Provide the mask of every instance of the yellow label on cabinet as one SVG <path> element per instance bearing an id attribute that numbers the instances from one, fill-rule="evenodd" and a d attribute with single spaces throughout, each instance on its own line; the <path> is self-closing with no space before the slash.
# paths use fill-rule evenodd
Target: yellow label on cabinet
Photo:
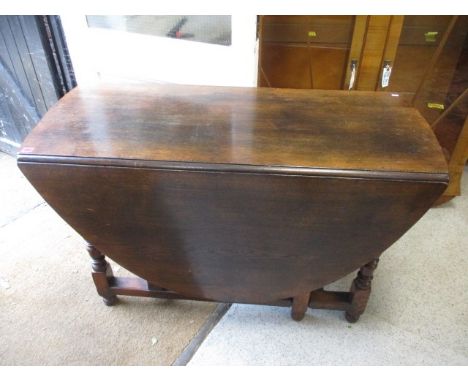
<path id="1" fill-rule="evenodd" d="M 308 33 L 308 37 L 316 37 L 317 35 L 318 34 L 314 31 L 309 31 Z"/>
<path id="2" fill-rule="evenodd" d="M 439 33 L 440 32 L 434 31 L 430 31 L 425 33 L 424 34 L 426 43 L 427 42 L 435 42 L 437 37 Z"/>
<path id="3" fill-rule="evenodd" d="M 435 109 L 444 110 L 445 108 L 444 104 L 436 103 L 429 103 L 431 102 L 427 103 L 427 107 L 431 109 Z"/>

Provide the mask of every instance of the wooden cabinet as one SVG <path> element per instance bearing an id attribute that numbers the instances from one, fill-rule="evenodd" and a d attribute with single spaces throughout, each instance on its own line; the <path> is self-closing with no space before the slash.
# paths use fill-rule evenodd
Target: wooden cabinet
<path id="1" fill-rule="evenodd" d="M 356 16 L 261 16 L 260 21 L 260 32 L 261 38 L 259 86 L 276 87 L 331 89 L 341 89 L 345 79 L 347 62 L 353 38 L 353 32 Z"/>
<path id="2" fill-rule="evenodd" d="M 468 134 L 465 122 L 468 112 L 468 16 L 385 16 L 259 16 L 259 62 L 258 85 L 264 87 L 377 91 L 390 92 L 400 99 L 402 104 L 415 106 L 433 128 L 451 169 L 451 182 L 444 196 L 446 200 L 460 193 L 460 177 L 468 155 Z"/>
<path id="3" fill-rule="evenodd" d="M 376 90 L 383 55 L 392 56 L 393 49 L 389 47 L 399 35 L 403 17 L 399 16 L 260 16 L 259 23 L 260 52 L 259 75 L 259 86 L 326 89 L 343 89 Z"/>
<path id="4" fill-rule="evenodd" d="M 424 75 L 446 32 L 453 32 L 453 24 L 457 22 L 454 16 L 260 16 L 259 23 L 260 54 L 259 67 L 259 86 L 327 89 L 380 90 L 396 92 L 415 93 L 423 80 Z M 456 65 L 460 46 L 460 36 L 464 33 L 461 29 L 457 35 L 443 41 L 453 47 L 451 54 L 446 55 L 446 66 L 453 71 Z M 391 68 L 388 84 L 381 84 L 386 65 Z M 450 82 L 450 73 L 438 86 L 446 90 Z"/>
<path id="5" fill-rule="evenodd" d="M 391 80 L 386 90 L 397 92 L 416 92 L 426 70 L 451 20 L 451 16 L 405 16 L 401 28 L 399 41 L 396 41 L 396 52 L 394 59 Z"/>

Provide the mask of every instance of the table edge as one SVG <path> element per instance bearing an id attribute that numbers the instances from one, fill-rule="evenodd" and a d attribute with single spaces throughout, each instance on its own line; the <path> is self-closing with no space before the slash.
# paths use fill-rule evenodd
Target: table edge
<path id="1" fill-rule="evenodd" d="M 439 183 L 448 184 L 449 180 L 448 168 L 446 172 L 412 172 L 354 169 L 342 169 L 311 167 L 302 167 L 271 165 L 261 165 L 214 163 L 169 161 L 134 159 L 103 158 L 63 156 L 54 156 L 31 154 L 17 154 L 17 165 L 28 164 L 45 164 L 79 166 L 107 167 L 122 168 L 135 168 L 159 170 L 202 172 L 211 172 L 278 175 L 283 176 L 301 176 L 345 178 L 378 179 L 392 181 L 409 181 Z"/>

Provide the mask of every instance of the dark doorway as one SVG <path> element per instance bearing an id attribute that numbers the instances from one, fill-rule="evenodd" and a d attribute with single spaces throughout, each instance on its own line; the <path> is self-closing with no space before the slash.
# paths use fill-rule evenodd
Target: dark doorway
<path id="1" fill-rule="evenodd" d="M 57 100 L 76 85 L 74 75 L 60 21 L 59 16 L 0 16 L 0 150 L 15 155 L 25 137 L 50 107 L 55 104 Z"/>

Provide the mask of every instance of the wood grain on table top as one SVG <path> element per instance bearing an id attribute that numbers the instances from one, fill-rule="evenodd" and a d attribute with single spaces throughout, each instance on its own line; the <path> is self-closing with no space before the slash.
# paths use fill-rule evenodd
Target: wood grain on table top
<path id="1" fill-rule="evenodd" d="M 428 173 L 447 173 L 447 166 L 435 137 L 425 120 L 414 108 L 402 106 L 400 98 L 389 93 L 223 87 L 147 84 L 101 84 L 93 88 L 75 88 L 52 107 L 24 142 L 19 156 L 45 156 L 75 158 L 108 158 L 114 164 L 121 160 L 136 160 L 229 165 L 274 166 L 293 168 L 306 168 Z"/>

